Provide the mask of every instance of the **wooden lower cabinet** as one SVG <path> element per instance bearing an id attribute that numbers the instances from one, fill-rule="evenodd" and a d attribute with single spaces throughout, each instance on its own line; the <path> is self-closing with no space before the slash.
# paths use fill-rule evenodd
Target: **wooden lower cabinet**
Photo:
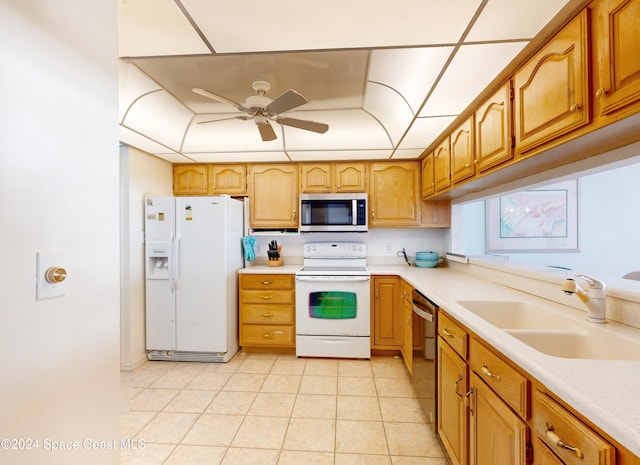
<path id="1" fill-rule="evenodd" d="M 382 276 L 373 276 L 373 299 L 372 338 L 371 345 L 372 349 L 387 350 L 400 350 L 402 345 L 402 312 L 400 308 L 401 280 L 399 277 Z"/>
<path id="2" fill-rule="evenodd" d="M 402 342 L 401 351 L 405 365 L 411 377 L 413 375 L 413 361 L 414 339 L 414 318 L 412 296 L 412 286 L 403 280 L 401 280 L 401 289 L 400 306 L 402 310 Z"/>
<path id="3" fill-rule="evenodd" d="M 239 281 L 240 344 L 244 349 L 251 348 L 263 348 L 268 347 L 295 348 L 295 286 L 294 275 L 276 274 L 240 274 Z"/>

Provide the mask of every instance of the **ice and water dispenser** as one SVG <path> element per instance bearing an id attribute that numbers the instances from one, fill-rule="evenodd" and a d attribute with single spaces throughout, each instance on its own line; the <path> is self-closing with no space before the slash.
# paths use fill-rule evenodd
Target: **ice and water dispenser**
<path id="1" fill-rule="evenodd" d="M 147 244 L 147 277 L 153 279 L 164 279 L 169 278 L 170 272 L 169 264 L 170 248 L 169 242 L 162 242 L 158 241 Z"/>

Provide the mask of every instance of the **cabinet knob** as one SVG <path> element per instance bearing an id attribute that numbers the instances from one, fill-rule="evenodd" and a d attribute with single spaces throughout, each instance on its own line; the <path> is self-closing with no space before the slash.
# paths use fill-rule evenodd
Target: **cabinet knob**
<path id="1" fill-rule="evenodd" d="M 467 162 L 465 165 L 465 168 L 469 168 L 470 166 L 469 162 L 468 164 Z"/>
<path id="2" fill-rule="evenodd" d="M 572 104 L 570 107 L 570 112 L 575 112 L 579 110 L 580 110 L 580 106 L 577 104 Z"/>
<path id="3" fill-rule="evenodd" d="M 595 95 L 597 98 L 601 98 L 602 97 L 607 93 L 605 88 L 601 88 L 603 87 L 597 89 Z"/>

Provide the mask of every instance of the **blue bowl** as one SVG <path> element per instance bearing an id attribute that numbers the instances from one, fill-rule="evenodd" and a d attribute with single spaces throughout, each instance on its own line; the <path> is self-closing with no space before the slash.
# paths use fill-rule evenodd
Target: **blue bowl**
<path id="1" fill-rule="evenodd" d="M 418 251 L 420 252 L 416 252 L 416 258 L 415 256 L 416 261 L 420 260 L 421 261 L 432 261 L 437 262 L 439 258 L 439 254 L 437 252 L 429 251 Z"/>

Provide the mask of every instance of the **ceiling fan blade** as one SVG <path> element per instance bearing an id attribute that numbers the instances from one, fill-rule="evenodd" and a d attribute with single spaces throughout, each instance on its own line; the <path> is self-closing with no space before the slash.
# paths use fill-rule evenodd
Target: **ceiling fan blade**
<path id="1" fill-rule="evenodd" d="M 307 101 L 304 96 L 303 96 L 294 90 L 290 89 L 275 99 L 265 107 L 267 111 L 272 114 L 278 114 L 292 109 L 300 106 L 308 102 Z"/>
<path id="2" fill-rule="evenodd" d="M 275 120 L 280 124 L 287 126 L 295 127 L 301 129 L 311 131 L 318 133 L 325 133 L 330 128 L 327 124 L 293 118 L 285 117 L 280 117 Z"/>
<path id="3" fill-rule="evenodd" d="M 233 106 L 239 110 L 245 112 L 249 111 L 245 106 L 239 103 L 227 98 L 204 89 L 198 88 L 193 88 L 192 90 L 193 92 L 208 98 Z"/>
<path id="4" fill-rule="evenodd" d="M 247 120 L 252 119 L 252 117 L 247 115 L 236 115 L 236 116 L 224 118 L 210 120 L 200 121 L 196 123 L 199 124 L 209 123 L 222 121 L 234 119 Z"/>
<path id="5" fill-rule="evenodd" d="M 263 141 L 271 141 L 277 139 L 276 133 L 270 123 L 268 121 L 263 123 L 255 123 L 258 127 L 261 137 Z"/>

